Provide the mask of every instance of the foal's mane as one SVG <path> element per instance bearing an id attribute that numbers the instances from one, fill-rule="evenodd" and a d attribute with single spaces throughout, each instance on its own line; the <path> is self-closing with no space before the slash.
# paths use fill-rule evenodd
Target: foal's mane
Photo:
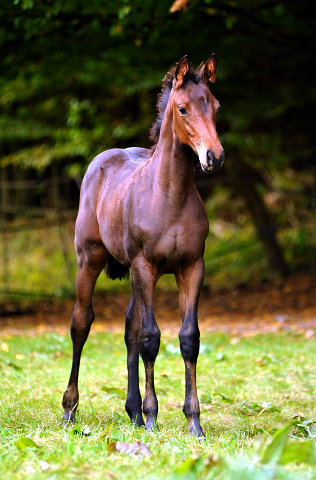
<path id="1" fill-rule="evenodd" d="M 158 96 L 157 101 L 157 105 L 158 115 L 156 120 L 152 126 L 150 130 L 150 139 L 154 141 L 155 145 L 157 143 L 159 138 L 162 122 L 169 98 L 175 76 L 177 65 L 171 69 L 162 80 L 162 87 L 161 91 Z M 196 70 L 190 70 L 185 82 L 191 81 L 197 84 L 201 81 L 203 81 L 199 75 L 200 67 Z"/>

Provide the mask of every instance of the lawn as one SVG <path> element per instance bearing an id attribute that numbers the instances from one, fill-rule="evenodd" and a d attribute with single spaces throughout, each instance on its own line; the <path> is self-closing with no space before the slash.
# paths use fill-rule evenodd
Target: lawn
<path id="1" fill-rule="evenodd" d="M 3 335 L 0 341 L 0 368 L 2 375 L 0 395 L 0 478 L 13 479 L 144 479 L 190 480 L 199 479 L 217 479 L 221 480 L 316 479 L 315 456 L 313 441 L 315 437 L 315 396 L 316 374 L 314 358 L 316 340 L 289 332 L 237 338 L 218 333 L 202 335 L 198 371 L 198 388 L 201 404 L 202 425 L 206 435 L 206 441 L 201 442 L 189 436 L 186 421 L 181 410 L 184 396 L 184 368 L 176 339 L 162 334 L 162 343 L 156 365 L 156 387 L 159 403 L 159 432 L 151 433 L 143 429 L 135 429 L 130 423 L 124 408 L 127 378 L 123 334 L 92 331 L 83 353 L 80 380 L 81 399 L 76 425 L 61 426 L 62 413 L 61 399 L 68 380 L 71 360 L 71 342 L 69 336 L 56 333 L 25 335 Z M 147 446 L 152 455 L 141 454 L 143 446 L 134 456 L 116 450 L 140 442 Z M 141 388 L 144 384 L 143 368 L 141 368 Z"/>

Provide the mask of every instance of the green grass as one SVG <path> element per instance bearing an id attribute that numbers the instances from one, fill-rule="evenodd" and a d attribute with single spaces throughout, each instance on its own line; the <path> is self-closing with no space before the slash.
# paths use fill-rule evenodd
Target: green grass
<path id="1" fill-rule="evenodd" d="M 126 390 L 126 358 L 123 334 L 92 332 L 83 353 L 80 377 L 80 407 L 77 425 L 65 428 L 60 425 L 62 416 L 61 399 L 68 380 L 71 360 L 71 338 L 56 333 L 28 336 L 2 336 L 0 343 L 1 388 L 0 393 L 0 478 L 17 479 L 143 479 L 219 479 L 223 480 L 316 479 L 315 467 L 294 461 L 285 466 L 271 462 L 261 463 L 258 442 L 269 443 L 274 431 L 299 414 L 301 418 L 315 420 L 315 396 L 316 374 L 314 358 L 316 339 L 288 333 L 260 335 L 236 340 L 222 334 L 209 334 L 201 337 L 201 352 L 198 364 L 198 389 L 201 402 L 201 415 L 206 441 L 201 443 L 188 435 L 187 425 L 181 409 L 184 395 L 184 369 L 176 339 L 164 335 L 155 370 L 156 386 L 160 408 L 158 419 L 160 430 L 157 434 L 132 427 L 124 410 Z M 151 457 L 137 457 L 112 452 L 108 445 L 119 440 L 130 443 L 140 441 L 147 445 L 152 453 Z M 290 433 L 295 442 L 304 442 L 303 435 L 313 441 L 314 436 L 303 429 L 291 428 Z M 143 367 L 141 369 L 141 391 L 144 384 Z M 35 443 L 27 447 L 26 437 Z"/>

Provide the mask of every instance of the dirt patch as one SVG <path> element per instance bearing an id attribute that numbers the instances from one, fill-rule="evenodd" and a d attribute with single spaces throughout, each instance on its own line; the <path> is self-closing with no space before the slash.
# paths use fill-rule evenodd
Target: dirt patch
<path id="1" fill-rule="evenodd" d="M 199 320 L 201 333 L 209 331 L 222 331 L 238 336 L 245 336 L 282 330 L 293 330 L 298 333 L 304 333 L 308 339 L 316 333 L 316 284 L 315 273 L 294 275 L 278 285 L 269 283 L 252 286 L 243 286 L 225 290 L 203 289 L 199 305 Z M 69 300 L 63 301 L 55 300 L 41 302 L 25 312 L 18 312 L 13 310 L 11 315 L 7 304 L 2 306 L 2 313 L 6 313 L 2 317 L 0 304 L 0 328 L 1 334 L 34 334 L 55 331 L 62 333 L 69 331 L 70 321 L 75 300 Z M 95 321 L 91 331 L 107 331 L 124 332 L 124 313 L 129 301 L 129 293 L 98 293 L 94 298 Z M 180 327 L 180 318 L 178 306 L 178 292 L 164 292 L 158 289 L 155 293 L 154 309 L 157 321 L 163 333 L 177 334 Z"/>

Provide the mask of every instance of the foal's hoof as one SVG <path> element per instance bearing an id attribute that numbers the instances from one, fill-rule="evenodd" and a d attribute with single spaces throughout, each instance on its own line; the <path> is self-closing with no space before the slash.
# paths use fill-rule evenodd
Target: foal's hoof
<path id="1" fill-rule="evenodd" d="M 69 424 L 74 422 L 75 418 L 76 411 L 77 409 L 78 403 L 75 403 L 73 407 L 72 405 L 72 408 L 68 406 L 66 408 L 64 405 L 64 413 L 63 418 L 62 425 L 65 426 Z"/>
<path id="2" fill-rule="evenodd" d="M 145 425 L 142 415 L 140 414 L 141 415 L 136 415 L 135 418 L 131 418 L 131 423 L 136 427 L 144 427 Z"/>
<path id="3" fill-rule="evenodd" d="M 75 418 L 75 412 L 72 410 L 68 410 L 64 412 L 64 414 L 63 419 L 61 423 L 62 426 L 66 426 L 73 423 Z"/>
<path id="4" fill-rule="evenodd" d="M 205 441 L 206 438 L 204 433 L 202 429 L 198 419 L 192 419 L 189 423 L 189 433 L 193 436 L 198 440 L 201 441 Z"/>
<path id="5" fill-rule="evenodd" d="M 74 391 L 71 387 L 68 387 L 63 396 L 62 405 L 64 409 L 64 413 L 62 425 L 66 425 L 73 422 L 74 421 L 77 408 L 78 407 L 79 397 L 78 393 Z"/>
<path id="6" fill-rule="evenodd" d="M 146 423 L 146 429 L 153 432 L 158 432 L 159 430 L 159 429 L 156 418 L 155 418 L 151 415 L 150 414 L 147 418 Z"/>

